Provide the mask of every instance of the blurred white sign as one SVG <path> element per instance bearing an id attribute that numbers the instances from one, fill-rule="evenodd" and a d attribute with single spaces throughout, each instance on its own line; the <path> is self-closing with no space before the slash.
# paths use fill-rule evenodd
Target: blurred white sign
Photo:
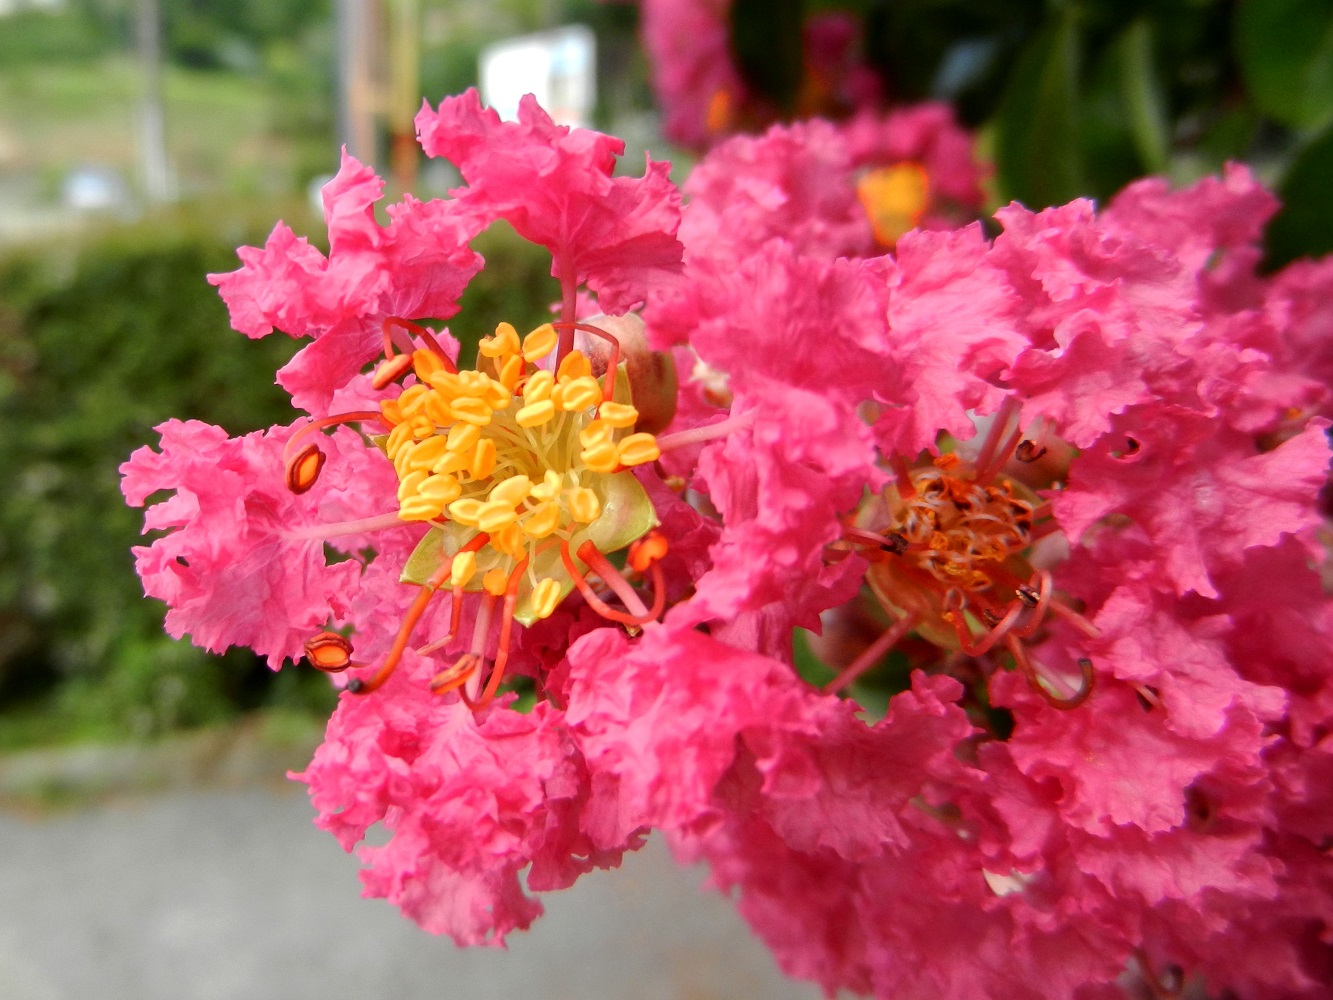
<path id="1" fill-rule="evenodd" d="M 524 94 L 532 93 L 556 123 L 576 127 L 591 126 L 596 96 L 595 38 L 592 30 L 580 24 L 551 31 L 509 39 L 487 47 L 480 55 L 480 89 L 483 102 L 496 110 L 504 120 L 516 120 L 519 101 Z"/>

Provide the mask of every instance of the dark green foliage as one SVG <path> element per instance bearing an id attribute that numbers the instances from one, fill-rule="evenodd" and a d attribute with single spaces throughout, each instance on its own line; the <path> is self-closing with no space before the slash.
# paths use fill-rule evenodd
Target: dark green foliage
<path id="1" fill-rule="evenodd" d="M 239 433 L 293 418 L 291 408 L 273 382 L 273 372 L 294 349 L 283 336 L 253 343 L 230 330 L 225 309 L 204 274 L 236 267 L 235 243 L 262 240 L 262 230 L 238 224 L 219 237 L 188 219 L 162 218 L 127 232 L 109 233 L 79 249 L 57 248 L 0 261 L 0 321 L 4 328 L 0 409 L 7 432 L 0 440 L 0 468 L 8 488 L 0 498 L 0 536 L 6 570 L 0 578 L 0 709 L 41 698 L 48 706 L 52 727 L 88 733 L 139 733 L 203 722 L 228 714 L 250 697 L 244 688 L 271 684 L 263 675 L 243 681 L 254 668 L 245 654 L 216 659 L 162 634 L 162 605 L 142 598 L 129 547 L 141 540 L 142 511 L 127 509 L 120 495 L 118 467 L 134 448 L 157 440 L 152 427 L 171 416 L 205 419 Z"/>

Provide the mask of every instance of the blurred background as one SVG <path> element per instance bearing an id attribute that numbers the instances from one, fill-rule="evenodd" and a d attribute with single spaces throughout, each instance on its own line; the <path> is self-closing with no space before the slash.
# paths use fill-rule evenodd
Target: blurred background
<path id="1" fill-rule="evenodd" d="M 70 845 L 99 835 L 58 810 L 118 794 L 273 778 L 306 762 L 335 698 L 321 675 L 297 668 L 274 673 L 244 650 L 216 657 L 163 635 L 161 604 L 143 599 L 129 549 L 138 541 L 143 512 L 123 506 L 116 467 L 168 417 L 205 419 L 240 434 L 294 418 L 272 375 L 296 348 L 285 336 L 251 341 L 230 331 L 225 308 L 203 276 L 237 267 L 236 246 L 262 243 L 277 218 L 322 245 L 317 187 L 336 170 L 342 144 L 389 179 L 388 195 L 443 196 L 459 179 L 449 166 L 418 155 L 410 121 L 421 103 L 481 83 L 483 98 L 505 112 L 532 89 L 561 122 L 594 126 L 627 139 L 626 170 L 639 172 L 644 149 L 672 161 L 678 182 L 707 147 L 736 131 L 811 114 L 810 92 L 830 92 L 815 22 L 834 17 L 845 28 L 847 71 L 871 81 L 860 104 L 826 101 L 812 110 L 832 116 L 932 99 L 950 102 L 989 167 L 990 208 L 1016 197 L 1034 208 L 1085 195 L 1104 199 L 1133 178 L 1157 172 L 1187 183 L 1236 158 L 1250 163 L 1286 202 L 1269 231 L 1265 267 L 1333 249 L 1333 5 L 1326 0 L 702 0 L 233 0 L 0 0 L 0 659 L 0 800 L 30 816 L 63 816 Z M 498 317 L 539 317 L 552 294 L 545 257 L 500 226 L 478 240 L 488 267 L 471 285 L 453 332 L 473 338 Z M 667 128 L 678 93 L 653 88 L 686 53 L 680 40 L 646 37 L 686 9 L 722 40 L 715 57 L 730 62 L 738 93 L 703 92 L 702 107 L 732 101 L 725 127 Z M 3 827 L 8 847 L 27 827 Z"/>

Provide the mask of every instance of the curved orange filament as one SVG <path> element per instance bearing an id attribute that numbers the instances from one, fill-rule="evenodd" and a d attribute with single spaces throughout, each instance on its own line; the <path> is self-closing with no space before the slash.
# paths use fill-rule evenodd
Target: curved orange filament
<path id="1" fill-rule="evenodd" d="M 448 632 L 442 637 L 418 648 L 416 652 L 420 655 L 428 655 L 446 646 L 458 633 L 461 618 L 464 587 L 456 586 L 452 590 L 451 618 Z"/>
<path id="2" fill-rule="evenodd" d="M 1030 685 L 1046 702 L 1056 709 L 1065 710 L 1074 709 L 1087 700 L 1094 688 L 1095 676 L 1092 661 L 1084 657 L 1078 660 L 1081 678 L 1080 685 L 1072 695 L 1063 697 L 1054 693 L 1052 682 L 1040 675 L 1020 640 L 1011 634 L 1006 639 L 1007 647 Z"/>
<path id="3" fill-rule="evenodd" d="M 625 625 L 636 626 L 642 623 L 632 616 L 608 606 L 593 590 L 585 577 L 577 568 L 570 554 L 567 541 L 561 541 L 561 557 L 566 569 L 578 590 L 590 607 L 602 617 Z M 583 557 L 581 548 L 579 557 Z"/>
<path id="4" fill-rule="evenodd" d="M 964 620 L 961 601 L 955 598 L 952 602 L 946 598 L 946 610 L 942 612 L 942 617 L 952 625 L 962 650 L 970 656 L 979 657 L 990 651 L 995 645 L 1009 633 L 1025 609 L 1025 605 L 1020 600 L 1013 601 L 1002 618 L 979 640 L 974 640 Z M 951 596 L 958 592 L 952 591 Z"/>
<path id="5" fill-rule="evenodd" d="M 372 388 L 379 390 L 396 381 L 413 368 L 412 354 L 403 353 L 387 359 L 377 366 L 372 377 Z"/>
<path id="6" fill-rule="evenodd" d="M 578 549 L 578 556 L 618 596 L 628 612 L 635 617 L 634 625 L 644 624 L 653 617 L 635 589 L 613 564 L 612 565 L 590 540 L 584 542 Z"/>
<path id="7" fill-rule="evenodd" d="M 480 657 L 473 653 L 465 653 L 450 667 L 436 674 L 430 684 L 431 691 L 436 694 L 444 694 L 462 687 L 476 672 L 480 664 Z"/>
<path id="8" fill-rule="evenodd" d="M 451 573 L 452 563 L 446 560 L 436 571 L 426 583 L 422 585 L 407 612 L 391 647 L 378 671 L 368 680 L 352 679 L 347 685 L 346 690 L 353 694 L 364 695 L 377 690 L 394 672 L 409 642 L 413 630 L 425 612 L 434 594 Z M 485 545 L 490 537 L 485 533 L 479 533 L 464 547 L 474 551 Z"/>
<path id="9" fill-rule="evenodd" d="M 876 664 L 880 659 L 909 633 L 919 620 L 915 613 L 909 613 L 882 634 L 861 653 L 831 681 L 822 688 L 825 693 L 835 693 L 843 689 Z"/>
<path id="10" fill-rule="evenodd" d="M 405 334 L 406 345 L 399 343 L 409 357 L 415 348 L 411 339 L 413 335 L 420 337 L 431 351 L 438 355 L 446 370 L 453 374 L 457 374 L 457 369 L 431 331 L 422 325 L 397 317 L 388 317 L 382 323 L 382 332 L 384 352 L 387 362 L 395 359 L 393 332 L 397 330 Z"/>
<path id="11" fill-rule="evenodd" d="M 613 335 L 595 326 L 583 323 L 562 321 L 551 324 L 557 329 L 562 331 L 562 339 L 566 330 L 570 332 L 572 338 L 572 331 L 579 330 L 607 341 L 611 347 L 603 393 L 603 401 L 613 401 L 616 375 L 620 354 L 620 345 L 618 339 Z M 561 351 L 561 358 L 568 352 Z"/>
<path id="12" fill-rule="evenodd" d="M 651 608 L 645 606 L 632 586 L 589 540 L 579 548 L 578 556 L 627 604 L 628 612 L 614 609 L 598 596 L 574 562 L 566 542 L 561 542 L 561 558 L 567 571 L 580 593 L 591 608 L 604 618 L 631 627 L 637 627 L 659 618 L 665 607 L 665 580 L 658 561 L 653 561 L 648 567 L 653 584 L 654 598 Z"/>
<path id="13" fill-rule="evenodd" d="M 485 707 L 493 700 L 503 679 L 509 653 L 514 615 L 517 603 L 518 591 L 523 575 L 527 568 L 529 560 L 526 556 L 515 567 L 511 573 L 505 591 L 500 636 L 495 659 L 490 676 L 480 698 L 470 706 L 475 711 Z"/>

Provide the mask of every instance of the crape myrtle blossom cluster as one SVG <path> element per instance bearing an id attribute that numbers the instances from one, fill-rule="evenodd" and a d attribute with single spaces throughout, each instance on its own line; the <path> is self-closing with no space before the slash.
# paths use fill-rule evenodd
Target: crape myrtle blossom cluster
<path id="1" fill-rule="evenodd" d="M 304 779 L 323 825 L 350 851 L 378 823 L 390 833 L 383 847 L 361 847 L 366 895 L 386 897 L 424 927 L 465 944 L 498 944 L 541 912 L 537 894 L 614 863 L 656 827 L 682 860 L 704 860 L 787 971 L 822 985 L 884 996 L 1113 997 L 1126 974 L 1166 991 L 1192 977 L 1242 996 L 1330 996 L 1332 617 L 1319 584 L 1316 495 L 1327 471 L 1332 266 L 1302 263 L 1268 279 L 1256 275 L 1256 241 L 1273 201 L 1240 169 L 1181 193 L 1144 181 L 1099 213 L 1086 202 L 1040 212 L 1005 208 L 994 242 L 976 228 L 895 233 L 896 253 L 878 256 L 873 210 L 849 183 L 822 190 L 819 177 L 854 176 L 854 158 L 833 128 L 814 122 L 719 146 L 691 177 L 685 209 L 657 163 L 638 179 L 612 177 L 617 140 L 554 126 L 530 100 L 516 123 L 502 123 L 469 92 L 417 117 L 423 148 L 456 162 L 467 184 L 446 201 L 404 200 L 375 222 L 380 180 L 350 157 L 326 191 L 327 258 L 282 226 L 233 273 L 215 277 L 240 332 L 312 338 L 279 377 L 310 418 L 238 439 L 201 424 L 172 421 L 123 468 L 130 502 L 174 489 L 145 519 L 163 534 L 136 552 L 147 592 L 169 603 L 168 629 L 215 649 L 247 644 L 277 664 L 300 655 L 350 681 Z M 523 335 L 502 322 L 470 368 L 439 325 L 482 263 L 466 242 L 498 217 L 550 251 L 562 291 L 558 320 Z M 792 630 L 831 620 L 872 594 L 885 633 L 821 689 L 793 669 Z M 910 664 L 881 718 L 860 707 L 881 653 L 892 647 Z M 681 373 L 674 420 L 665 427 L 644 416 L 670 384 L 634 345 L 638 327 Z"/>
<path id="2" fill-rule="evenodd" d="M 1332 802 L 1333 610 L 1319 582 L 1318 495 L 1329 467 L 1331 262 L 1301 262 L 1268 279 L 1256 274 L 1259 234 L 1276 204 L 1242 167 L 1178 193 L 1155 179 L 1132 185 L 1100 213 L 1087 201 L 1035 213 L 1013 204 L 996 215 L 1003 233 L 989 242 L 978 228 L 903 235 L 892 258 L 834 258 L 827 214 L 787 228 L 780 197 L 770 212 L 717 197 L 695 182 L 680 233 L 687 246 L 685 279 L 645 310 L 651 337 L 696 376 L 682 388 L 682 414 L 744 426 L 693 455 L 692 484 L 721 510 L 723 531 L 693 603 L 734 598 L 740 616 L 763 622 L 738 660 L 788 661 L 787 626 L 845 612 L 862 581 L 890 625 L 824 689 L 847 689 L 896 644 L 915 670 L 880 722 L 847 727 L 830 706 L 807 703 L 757 750 L 747 737 L 715 794 L 716 822 L 671 834 L 678 856 L 704 860 L 790 974 L 876 996 L 1118 996 L 1125 977 L 1164 996 L 1191 982 L 1212 996 L 1333 996 Z M 804 192 L 800 154 L 789 157 L 794 201 Z M 694 227 L 694 217 L 728 217 L 730 226 Z"/>

